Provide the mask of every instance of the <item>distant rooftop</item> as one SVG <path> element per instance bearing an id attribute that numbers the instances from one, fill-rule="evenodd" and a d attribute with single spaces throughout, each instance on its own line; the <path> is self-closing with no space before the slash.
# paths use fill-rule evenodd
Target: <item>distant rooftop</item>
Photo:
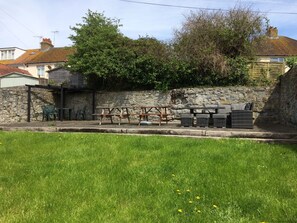
<path id="1" fill-rule="evenodd" d="M 257 46 L 257 50 L 256 55 L 259 56 L 284 56 L 282 57 L 291 56 L 297 56 L 297 40 L 287 37 L 278 35 L 278 31 L 276 27 L 270 27 L 267 32 L 267 36 L 266 37 L 261 44 Z"/>

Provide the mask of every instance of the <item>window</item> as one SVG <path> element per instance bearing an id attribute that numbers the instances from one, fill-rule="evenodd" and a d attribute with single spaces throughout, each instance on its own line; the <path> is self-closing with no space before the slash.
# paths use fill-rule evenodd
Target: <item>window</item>
<path id="1" fill-rule="evenodd" d="M 15 59 L 14 58 L 14 50 L 2 50 L 1 53 L 1 60 Z"/>
<path id="2" fill-rule="evenodd" d="M 270 62 L 284 62 L 284 58 L 270 58 Z"/>
<path id="3" fill-rule="evenodd" d="M 45 73 L 44 66 L 37 66 L 37 72 L 38 76 L 39 76 L 43 77 Z"/>
<path id="4" fill-rule="evenodd" d="M 1 51 L 1 58 L 2 60 L 6 60 L 7 58 L 7 51 L 5 50 L 3 51 Z"/>

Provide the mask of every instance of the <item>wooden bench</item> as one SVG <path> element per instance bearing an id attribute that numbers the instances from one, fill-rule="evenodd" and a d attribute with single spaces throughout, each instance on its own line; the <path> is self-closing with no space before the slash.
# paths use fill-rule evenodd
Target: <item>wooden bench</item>
<path id="1" fill-rule="evenodd" d="M 155 116 L 159 117 L 159 126 L 160 126 L 162 121 L 165 121 L 167 125 L 168 123 L 171 119 L 167 118 L 171 115 L 168 112 L 168 110 L 169 106 L 142 106 L 141 108 L 141 112 L 139 115 L 139 125 L 140 125 L 142 120 L 144 120 L 148 121 L 148 118 L 151 116 Z"/>
<path id="2" fill-rule="evenodd" d="M 98 110 L 101 110 L 101 112 L 93 114 L 91 115 L 98 117 L 99 119 L 99 125 L 102 125 L 102 122 L 103 118 L 109 118 L 112 125 L 114 123 L 113 121 L 113 117 L 118 117 L 119 119 L 118 125 L 119 124 L 120 126 L 122 119 L 128 119 L 129 124 L 130 122 L 130 115 L 132 114 L 129 114 L 128 107 L 97 107 Z"/>

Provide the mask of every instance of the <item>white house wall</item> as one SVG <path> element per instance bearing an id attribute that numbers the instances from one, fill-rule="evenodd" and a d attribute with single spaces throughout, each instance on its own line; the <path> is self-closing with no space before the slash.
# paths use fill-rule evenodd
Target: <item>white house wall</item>
<path id="1" fill-rule="evenodd" d="M 19 57 L 26 52 L 26 51 L 19 48 L 15 48 L 14 56 L 14 60 L 15 59 Z"/>
<path id="2" fill-rule="evenodd" d="M 26 70 L 34 77 L 39 78 L 37 68 L 37 66 L 41 66 L 43 65 L 45 70 L 44 75 L 45 76 L 40 76 L 40 78 L 43 78 L 48 79 L 48 74 L 47 70 L 48 71 L 55 68 L 55 63 L 48 63 L 46 64 L 38 64 L 30 65 L 32 64 L 26 65 L 28 66 L 22 65 L 18 66 L 18 68 L 25 70 Z M 51 67 L 51 69 L 48 68 Z"/>

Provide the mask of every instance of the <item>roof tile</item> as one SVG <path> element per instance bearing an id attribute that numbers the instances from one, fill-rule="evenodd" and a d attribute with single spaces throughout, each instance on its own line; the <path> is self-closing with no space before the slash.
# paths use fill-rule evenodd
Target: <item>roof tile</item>
<path id="1" fill-rule="evenodd" d="M 40 49 L 32 49 L 28 50 L 22 55 L 15 60 L 9 61 L 5 63 L 7 64 L 13 65 L 22 64 L 26 64 L 47 63 L 52 63 L 65 62 L 68 60 L 67 57 L 72 54 L 74 53 L 74 48 L 70 47 L 64 47 L 60 48 L 52 48 L 47 51 L 40 51 Z"/>
<path id="2" fill-rule="evenodd" d="M 0 77 L 3 76 L 5 76 L 12 73 L 17 73 L 22 74 L 28 76 L 32 76 L 28 71 L 13 67 L 11 67 L 7 65 L 0 64 Z"/>
<path id="3" fill-rule="evenodd" d="M 266 38 L 262 43 L 257 46 L 257 50 L 256 55 L 259 56 L 297 56 L 297 40 L 283 36 L 279 36 L 278 38 Z"/>

